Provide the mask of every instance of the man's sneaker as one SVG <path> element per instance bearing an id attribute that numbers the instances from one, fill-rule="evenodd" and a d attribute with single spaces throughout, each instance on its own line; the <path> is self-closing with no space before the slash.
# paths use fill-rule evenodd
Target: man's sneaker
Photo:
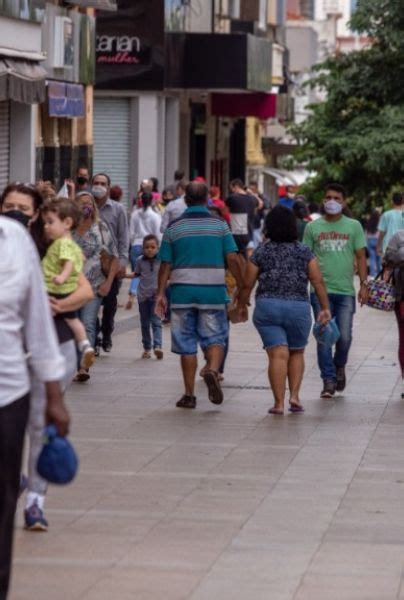
<path id="1" fill-rule="evenodd" d="M 164 355 L 163 352 L 164 351 L 160 348 L 158 347 L 154 349 L 154 353 L 156 357 L 158 360 L 162 360 Z"/>
<path id="2" fill-rule="evenodd" d="M 34 504 L 24 511 L 25 529 L 32 531 L 48 531 L 48 522 L 44 517 L 43 512 L 35 502 Z"/>
<path id="3" fill-rule="evenodd" d="M 194 409 L 196 406 L 196 397 L 194 396 L 184 395 L 180 398 L 181 399 L 177 401 L 176 406 L 182 408 L 187 408 Z"/>
<path id="4" fill-rule="evenodd" d="M 345 367 L 338 367 L 336 371 L 336 391 L 341 392 L 345 389 L 346 385 L 346 382 Z"/>
<path id="5" fill-rule="evenodd" d="M 80 368 L 83 369 L 88 369 L 94 364 L 95 360 L 95 351 L 89 343 L 87 343 L 82 347 L 81 352 Z"/>
<path id="6" fill-rule="evenodd" d="M 111 352 L 112 346 L 112 342 L 111 338 L 104 338 L 102 342 L 102 349 L 107 353 Z"/>
<path id="7" fill-rule="evenodd" d="M 336 385 L 334 381 L 332 380 L 325 380 L 324 383 L 324 387 L 320 395 L 321 398 L 333 398 L 335 394 L 336 389 Z"/>

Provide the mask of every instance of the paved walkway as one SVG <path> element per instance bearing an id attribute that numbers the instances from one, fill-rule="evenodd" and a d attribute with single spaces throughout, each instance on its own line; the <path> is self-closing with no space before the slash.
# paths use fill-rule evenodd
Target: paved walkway
<path id="1" fill-rule="evenodd" d="M 19 509 L 12 600 L 357 600 L 383 600 L 404 599 L 404 403 L 400 400 L 394 316 L 362 308 L 356 317 L 355 336 L 348 373 L 349 383 L 344 396 L 329 402 L 318 399 L 320 387 L 312 342 L 307 353 L 307 368 L 302 397 L 307 413 L 280 418 L 266 415 L 271 399 L 266 376 L 266 359 L 251 323 L 233 327 L 225 387 L 225 402 L 221 408 L 210 405 L 203 382 L 197 386 L 198 406 L 194 412 L 176 409 L 174 404 L 182 390 L 177 359 L 167 352 L 163 362 L 140 360 L 139 329 L 128 330 L 128 321 L 121 321 L 112 355 L 100 357 L 91 384 L 73 387 L 67 398 L 73 415 L 72 437 L 82 458 L 78 481 L 66 488 L 50 488 L 46 513 L 51 525 L 48 534 L 24 533 Z M 163 345 L 169 349 L 168 330 Z"/>

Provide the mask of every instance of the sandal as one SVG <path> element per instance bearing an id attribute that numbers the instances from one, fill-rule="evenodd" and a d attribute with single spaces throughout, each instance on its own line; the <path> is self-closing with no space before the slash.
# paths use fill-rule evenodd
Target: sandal
<path id="1" fill-rule="evenodd" d="M 223 400 L 223 392 L 221 388 L 218 373 L 212 370 L 206 369 L 204 373 L 203 378 L 208 388 L 209 399 L 212 403 L 217 405 L 222 404 Z"/>
<path id="2" fill-rule="evenodd" d="M 274 406 L 268 410 L 268 414 L 277 415 L 283 416 L 284 415 L 284 411 L 280 409 L 279 409 Z"/>
<path id="3" fill-rule="evenodd" d="M 142 355 L 142 359 L 150 359 L 151 357 L 151 352 L 149 351 L 144 351 Z"/>
<path id="4" fill-rule="evenodd" d="M 291 402 L 288 410 L 292 413 L 300 413 L 304 412 L 304 409 L 302 405 Z"/>
<path id="5" fill-rule="evenodd" d="M 83 370 L 79 370 L 73 379 L 73 382 L 81 382 L 79 383 L 87 382 L 90 378 L 90 374 L 87 372 Z"/>

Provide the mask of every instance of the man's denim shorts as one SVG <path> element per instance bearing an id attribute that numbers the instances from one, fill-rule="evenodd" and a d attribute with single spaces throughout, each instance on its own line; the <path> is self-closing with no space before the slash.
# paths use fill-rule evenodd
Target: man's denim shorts
<path id="1" fill-rule="evenodd" d="M 200 309 L 191 307 L 182 309 L 176 308 L 172 309 L 171 318 L 171 326 L 172 352 L 182 355 L 193 355 L 197 353 L 199 343 L 203 351 L 213 345 L 225 346 L 228 338 L 228 323 L 226 309 Z"/>
<path id="2" fill-rule="evenodd" d="M 299 350 L 304 349 L 308 342 L 312 322 L 310 305 L 309 302 L 289 300 L 285 300 L 273 298 L 257 298 L 253 317 L 253 321 L 262 339 L 264 349 L 268 349 L 282 345 L 287 346 L 292 350 Z"/>

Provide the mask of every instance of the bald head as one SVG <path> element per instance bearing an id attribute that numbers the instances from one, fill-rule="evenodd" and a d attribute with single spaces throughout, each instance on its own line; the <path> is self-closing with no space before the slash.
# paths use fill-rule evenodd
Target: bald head
<path id="1" fill-rule="evenodd" d="M 206 205 L 208 197 L 208 189 L 205 183 L 199 182 L 191 182 L 186 186 L 185 195 L 185 201 L 188 206 Z"/>

